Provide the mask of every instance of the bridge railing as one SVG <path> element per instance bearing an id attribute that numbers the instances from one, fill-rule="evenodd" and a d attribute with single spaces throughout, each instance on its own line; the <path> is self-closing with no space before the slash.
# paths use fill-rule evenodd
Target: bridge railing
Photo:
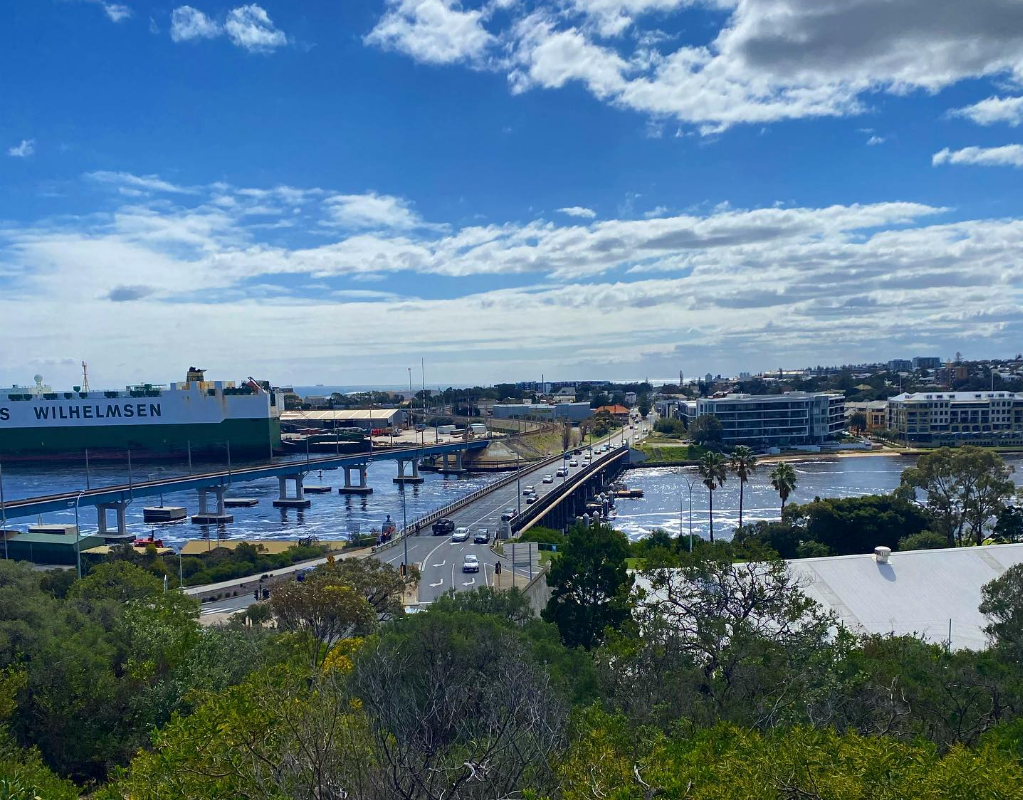
<path id="1" fill-rule="evenodd" d="M 528 507 L 526 511 L 516 517 L 512 523 L 513 532 L 518 533 L 531 527 L 554 507 L 596 474 L 610 467 L 614 462 L 627 458 L 628 454 L 628 448 L 622 448 L 591 464 L 567 482 L 561 491 L 547 493 L 536 503 Z"/>

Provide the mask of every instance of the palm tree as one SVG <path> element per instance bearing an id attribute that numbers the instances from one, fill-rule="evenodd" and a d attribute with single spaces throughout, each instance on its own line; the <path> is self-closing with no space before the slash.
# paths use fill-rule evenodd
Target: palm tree
<path id="1" fill-rule="evenodd" d="M 709 492 L 710 543 L 714 542 L 713 523 L 713 491 L 723 485 L 727 478 L 727 465 L 725 457 L 719 453 L 713 452 L 707 452 L 700 461 L 698 465 L 698 472 Z"/>
<path id="2" fill-rule="evenodd" d="M 797 485 L 797 477 L 793 468 L 788 463 L 779 463 L 770 474 L 772 485 L 778 493 L 781 499 L 781 506 L 782 512 L 788 498 Z"/>
<path id="3" fill-rule="evenodd" d="M 737 445 L 731 453 L 730 465 L 731 469 L 736 475 L 740 481 L 739 516 L 739 528 L 743 527 L 743 516 L 744 484 L 749 481 L 751 474 L 755 471 L 757 464 L 757 459 L 753 450 L 749 446 Z"/>

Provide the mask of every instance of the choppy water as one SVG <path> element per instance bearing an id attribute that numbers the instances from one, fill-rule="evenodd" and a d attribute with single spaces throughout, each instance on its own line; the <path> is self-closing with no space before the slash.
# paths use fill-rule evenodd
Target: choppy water
<path id="1" fill-rule="evenodd" d="M 354 532 L 379 528 L 388 513 L 399 527 L 403 519 L 401 491 L 392 479 L 397 473 L 395 462 L 384 461 L 369 465 L 367 478 L 374 491 L 367 497 L 339 495 L 336 490 L 344 481 L 344 470 L 315 471 L 306 476 L 305 485 L 331 485 L 331 494 L 309 494 L 310 509 L 274 509 L 270 503 L 280 495 L 277 479 L 236 483 L 227 496 L 254 497 L 260 501 L 257 507 L 229 509 L 236 521 L 218 527 L 193 525 L 188 521 L 153 526 L 142 522 L 142 506 L 161 504 L 161 497 L 140 498 L 127 508 L 128 529 L 141 536 L 154 529 L 168 546 L 178 546 L 189 540 L 214 538 L 259 539 L 289 539 L 313 535 L 323 539 L 346 539 Z M 4 465 L 3 470 L 3 491 L 6 501 L 86 488 L 86 473 L 83 466 Z M 405 489 L 405 513 L 410 521 L 475 490 L 500 477 L 492 474 L 447 477 L 423 472 L 424 483 Z M 127 464 L 93 464 L 88 479 L 92 487 L 128 483 Z M 133 480 L 139 481 L 187 473 L 181 465 L 145 464 L 133 468 Z M 162 504 L 184 507 L 194 514 L 197 509 L 196 491 L 165 493 Z M 96 509 L 83 506 L 78 512 L 83 533 L 96 530 Z M 43 522 L 74 524 L 74 509 L 45 515 Z M 20 518 L 8 521 L 8 527 L 25 529 L 36 518 Z M 226 466 L 196 463 L 195 472 Z M 113 512 L 108 517 L 108 527 L 115 525 Z"/>
<path id="2" fill-rule="evenodd" d="M 659 528 L 675 535 L 689 530 L 689 491 L 682 477 L 694 478 L 696 483 L 692 493 L 692 530 L 703 538 L 709 535 L 708 491 L 699 481 L 695 468 L 662 467 L 630 470 L 624 478 L 630 488 L 643 489 L 644 498 L 636 500 L 617 500 L 616 526 L 633 539 L 638 539 Z M 885 456 L 830 458 L 825 457 L 792 463 L 798 478 L 797 488 L 789 498 L 788 503 L 806 503 L 818 497 L 848 497 L 890 492 L 899 485 L 901 472 L 915 463 L 915 457 Z M 760 464 L 744 490 L 744 522 L 780 519 L 780 499 L 770 483 L 771 463 Z M 738 524 L 739 481 L 730 473 L 725 485 L 714 492 L 714 521 L 715 537 L 730 538 Z M 1023 480 L 1023 458 L 1013 457 L 1005 459 L 1016 467 L 1014 478 L 1019 485 Z"/>

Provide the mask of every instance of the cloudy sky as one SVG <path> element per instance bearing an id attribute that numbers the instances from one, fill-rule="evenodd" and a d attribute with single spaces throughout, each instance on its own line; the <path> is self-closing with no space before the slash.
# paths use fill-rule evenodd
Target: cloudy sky
<path id="1" fill-rule="evenodd" d="M 192 362 L 225 379 L 254 374 L 282 383 L 398 384 L 425 357 L 428 381 L 457 383 L 540 378 L 657 378 L 925 355 L 1011 355 L 1021 350 L 1020 288 L 1023 260 L 1023 2 L 1010 0 L 386 0 L 179 4 L 155 0 L 15 0 L 0 28 L 0 384 L 24 383 L 39 371 L 55 386 L 77 382 L 78 362 L 88 360 L 94 386 L 177 379 Z"/>

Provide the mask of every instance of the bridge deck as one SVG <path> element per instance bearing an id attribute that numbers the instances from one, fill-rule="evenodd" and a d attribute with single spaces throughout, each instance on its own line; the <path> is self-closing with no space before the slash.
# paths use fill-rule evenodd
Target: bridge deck
<path id="1" fill-rule="evenodd" d="M 2 511 L 6 519 L 39 515 L 72 507 L 124 502 L 137 498 L 190 489 L 207 489 L 260 479 L 295 475 L 332 467 L 353 467 L 377 461 L 420 458 L 485 448 L 489 441 L 482 440 L 417 447 L 393 449 L 341 456 L 316 457 L 301 461 L 282 462 L 233 470 L 226 470 L 76 491 L 4 502 Z"/>

